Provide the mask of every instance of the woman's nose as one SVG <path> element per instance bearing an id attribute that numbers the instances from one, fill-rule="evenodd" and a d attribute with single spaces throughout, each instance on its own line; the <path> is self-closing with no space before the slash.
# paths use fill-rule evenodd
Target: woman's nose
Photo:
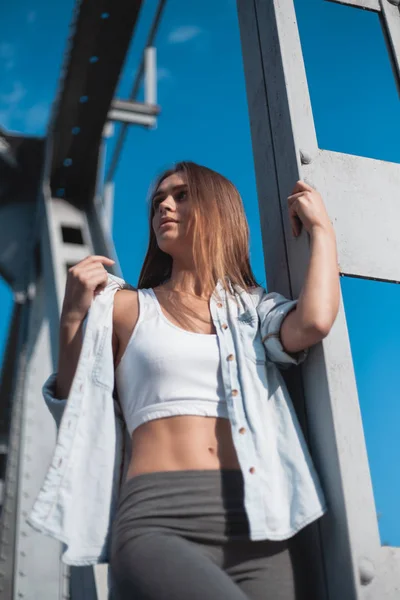
<path id="1" fill-rule="evenodd" d="M 160 203 L 159 208 L 159 209 L 161 213 L 165 213 L 167 211 L 171 211 L 173 208 L 173 198 L 170 196 L 169 196 L 166 198 Z"/>

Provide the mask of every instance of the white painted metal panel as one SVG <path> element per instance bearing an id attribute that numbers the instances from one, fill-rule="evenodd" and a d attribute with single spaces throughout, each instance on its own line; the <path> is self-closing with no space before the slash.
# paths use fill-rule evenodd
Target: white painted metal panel
<path id="1" fill-rule="evenodd" d="M 345 274 L 400 282 L 400 237 L 399 233 L 400 215 L 400 165 L 398 164 L 330 151 L 320 150 L 310 164 L 302 166 L 303 174 L 322 194 L 337 235 L 340 271 Z"/>

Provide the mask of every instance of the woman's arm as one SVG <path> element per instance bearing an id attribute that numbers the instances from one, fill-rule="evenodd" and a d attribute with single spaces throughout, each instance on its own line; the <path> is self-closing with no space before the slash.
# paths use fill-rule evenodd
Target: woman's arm
<path id="1" fill-rule="evenodd" d="M 69 269 L 60 324 L 60 334 L 58 366 L 56 384 L 56 397 L 60 399 L 68 398 L 70 390 L 82 347 L 83 335 L 83 323 L 95 295 L 106 286 L 108 278 L 107 272 L 103 265 L 109 265 L 115 264 L 113 260 L 103 256 L 89 256 Z"/>
<path id="2" fill-rule="evenodd" d="M 292 195 L 288 198 L 293 234 L 297 237 L 301 230 L 301 224 L 305 227 L 311 238 L 311 256 L 305 280 L 296 309 L 289 313 L 282 323 L 280 337 L 283 347 L 287 352 L 294 353 L 314 345 L 318 343 L 328 335 L 338 314 L 340 297 L 340 287 L 338 262 L 335 233 L 320 195 L 312 188 L 303 182 L 298 182 Z"/>

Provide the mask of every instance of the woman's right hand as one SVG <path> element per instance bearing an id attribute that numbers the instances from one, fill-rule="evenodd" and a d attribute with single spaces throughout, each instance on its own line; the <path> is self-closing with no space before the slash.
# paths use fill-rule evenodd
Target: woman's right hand
<path id="1" fill-rule="evenodd" d="M 89 256 L 72 267 L 68 271 L 65 294 L 62 311 L 61 320 L 64 325 L 76 325 L 84 320 L 94 298 L 100 291 L 106 287 L 108 276 L 107 272 L 103 265 L 111 266 L 116 262 L 108 257 L 98 255 Z"/>

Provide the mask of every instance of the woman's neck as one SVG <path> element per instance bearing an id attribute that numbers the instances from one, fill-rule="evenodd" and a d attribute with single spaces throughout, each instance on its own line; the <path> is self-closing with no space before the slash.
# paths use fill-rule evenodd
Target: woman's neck
<path id="1" fill-rule="evenodd" d="M 205 298 L 209 298 L 211 294 L 204 290 L 202 283 L 195 269 L 182 266 L 174 262 L 170 279 L 162 286 L 164 289 L 181 293 Z"/>

